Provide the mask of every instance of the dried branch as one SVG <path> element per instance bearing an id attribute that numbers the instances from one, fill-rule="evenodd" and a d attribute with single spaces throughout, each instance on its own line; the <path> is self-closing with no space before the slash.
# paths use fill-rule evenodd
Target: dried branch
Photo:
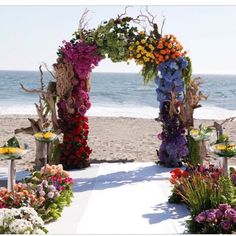
<path id="1" fill-rule="evenodd" d="M 164 26 L 166 19 L 164 16 L 161 27 L 161 32 L 160 32 L 162 36 Z"/>
<path id="2" fill-rule="evenodd" d="M 86 8 L 81 17 L 79 21 L 79 23 L 78 30 L 82 30 L 86 28 L 88 24 L 88 21 L 86 20 L 87 16 L 90 11 Z"/>
<path id="3" fill-rule="evenodd" d="M 121 20 L 123 17 L 127 15 L 127 9 L 131 7 L 132 6 L 126 6 L 124 11 L 125 12 L 119 15 L 118 13 L 117 19 Z"/>
<path id="4" fill-rule="evenodd" d="M 156 16 L 153 16 L 149 11 L 147 6 L 146 5 L 146 9 L 145 9 L 148 15 L 145 14 L 141 11 L 143 10 L 140 10 L 140 14 L 139 17 L 142 17 L 146 19 L 151 27 L 155 27 L 153 26 L 156 25 L 155 20 Z"/>
<path id="5" fill-rule="evenodd" d="M 40 80 L 41 90 L 44 91 L 45 87 L 44 81 L 42 80 L 44 80 L 42 68 L 42 65 L 39 66 L 40 76 Z"/>
<path id="6" fill-rule="evenodd" d="M 43 63 L 44 66 L 47 71 L 48 72 L 49 72 L 51 76 L 55 79 L 56 79 L 55 76 L 52 71 L 48 69 L 48 67 L 46 63 Z"/>

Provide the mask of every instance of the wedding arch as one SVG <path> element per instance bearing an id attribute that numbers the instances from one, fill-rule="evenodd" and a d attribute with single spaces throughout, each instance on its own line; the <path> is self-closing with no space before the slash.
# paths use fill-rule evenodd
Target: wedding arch
<path id="1" fill-rule="evenodd" d="M 183 47 L 173 34 L 162 35 L 164 20 L 159 30 L 158 24 L 155 21 L 155 17 L 146 9 L 145 13 L 142 12 L 135 18 L 128 16 L 125 8 L 125 13 L 101 23 L 97 28 L 91 29 L 87 29 L 86 15 L 88 13 L 87 9 L 82 16 L 80 21 L 78 30 L 73 34 L 73 38 L 68 41 L 63 41 L 63 45 L 59 47 L 57 54 L 58 56 L 56 63 L 53 65 L 55 82 L 49 84 L 47 91 L 42 93 L 42 98 L 48 103 L 52 113 L 51 119 L 53 124 L 53 129 L 63 133 L 63 142 L 57 143 L 56 147 L 60 162 L 65 169 L 84 168 L 90 166 L 90 161 L 89 157 L 92 151 L 88 145 L 89 125 L 86 115 L 87 110 L 91 107 L 89 96 L 90 87 L 90 74 L 94 68 L 98 65 L 101 60 L 108 58 L 113 62 L 127 62 L 130 60 L 134 60 L 136 64 L 142 66 L 141 73 L 144 79 L 144 84 L 154 79 L 157 86 L 157 101 L 159 102 L 160 114 L 158 120 L 162 122 L 163 131 L 157 137 L 163 141 L 157 153 L 159 157 L 160 163 L 166 166 L 179 166 L 182 158 L 187 158 L 194 161 L 199 155 L 197 145 L 188 133 L 193 126 L 193 115 L 194 109 L 200 106 L 199 103 L 203 96 L 199 90 L 199 79 L 192 79 L 191 61 Z M 40 109 L 36 110 L 40 113 Z"/>

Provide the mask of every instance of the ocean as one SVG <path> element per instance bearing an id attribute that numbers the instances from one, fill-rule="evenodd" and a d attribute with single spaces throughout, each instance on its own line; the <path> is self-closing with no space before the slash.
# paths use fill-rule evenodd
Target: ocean
<path id="1" fill-rule="evenodd" d="M 154 82 L 144 85 L 142 77 L 138 74 L 130 73 L 93 73 L 91 81 L 92 87 L 90 95 L 92 105 L 91 109 L 87 112 L 87 116 L 103 116 L 152 118 L 156 118 L 159 112 L 158 107 L 159 105 L 156 99 L 155 85 Z M 202 77 L 202 82 L 201 91 L 208 96 L 207 100 L 201 102 L 202 107 L 195 110 L 195 118 L 206 119 L 224 119 L 229 117 L 236 116 L 236 75 L 206 75 L 194 75 L 194 77 Z M 39 72 L 21 71 L 0 71 L 0 115 L 21 114 L 36 114 L 34 105 L 38 100 L 38 95 L 23 92 L 20 87 L 20 83 L 29 88 L 39 88 L 40 75 Z M 54 79 L 47 73 L 45 73 L 45 81 Z"/>

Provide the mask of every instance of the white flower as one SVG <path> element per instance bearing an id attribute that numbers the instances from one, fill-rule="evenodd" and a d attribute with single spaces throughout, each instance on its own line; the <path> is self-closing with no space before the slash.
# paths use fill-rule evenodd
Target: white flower
<path id="1" fill-rule="evenodd" d="M 55 192 L 56 190 L 55 186 L 53 185 L 49 185 L 48 188 L 50 191 Z"/>
<path id="2" fill-rule="evenodd" d="M 40 229 L 44 229 L 44 224 L 43 220 L 39 217 L 37 213 L 33 208 L 27 207 L 22 207 L 18 209 L 14 208 L 10 209 L 0 209 L 0 225 L 3 231 L 3 233 L 8 234 L 30 234 L 34 231 L 35 234 L 44 234 L 44 231 Z"/>
<path id="3" fill-rule="evenodd" d="M 33 230 L 32 234 L 41 234 L 41 235 L 46 233 L 42 230 L 38 228 L 37 228 Z"/>
<path id="4" fill-rule="evenodd" d="M 54 193 L 52 192 L 50 192 L 47 194 L 48 198 L 53 198 L 54 197 Z"/>
<path id="5" fill-rule="evenodd" d="M 9 229 L 11 233 L 21 234 L 25 234 L 23 233 L 30 231 L 30 233 L 33 229 L 33 225 L 28 221 L 24 219 L 16 219 L 9 224 Z"/>

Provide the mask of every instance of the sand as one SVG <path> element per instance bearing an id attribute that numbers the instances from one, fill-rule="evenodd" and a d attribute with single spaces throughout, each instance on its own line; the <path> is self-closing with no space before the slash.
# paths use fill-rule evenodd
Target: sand
<path id="1" fill-rule="evenodd" d="M 160 141 L 157 137 L 157 134 L 161 132 L 161 123 L 152 119 L 130 118 L 118 117 L 89 117 L 90 128 L 89 145 L 93 150 L 91 157 L 92 162 L 101 162 L 106 161 L 110 162 L 117 161 L 157 161 L 156 149 L 160 146 Z M 15 129 L 29 126 L 29 122 L 27 118 L 35 116 L 21 115 L 9 115 L 7 116 L 0 116 L 0 125 L 1 129 L 0 136 L 0 144 L 12 137 Z M 34 139 L 32 136 L 25 134 L 17 134 L 17 138 L 23 143 L 27 143 L 30 147 L 31 151 L 25 155 L 25 157 L 21 160 L 16 160 L 17 170 L 24 170 L 32 167 L 35 157 L 35 146 Z M 236 121 L 225 123 L 224 128 L 224 132 L 229 134 L 232 140 L 236 140 L 236 135 L 235 131 L 236 125 Z M 195 123 L 196 128 L 199 124 L 208 125 L 212 125 L 214 120 L 196 120 Z M 1 161 L 0 166 L 7 166 L 6 161 Z M 229 163 L 236 163 L 232 157 Z"/>

